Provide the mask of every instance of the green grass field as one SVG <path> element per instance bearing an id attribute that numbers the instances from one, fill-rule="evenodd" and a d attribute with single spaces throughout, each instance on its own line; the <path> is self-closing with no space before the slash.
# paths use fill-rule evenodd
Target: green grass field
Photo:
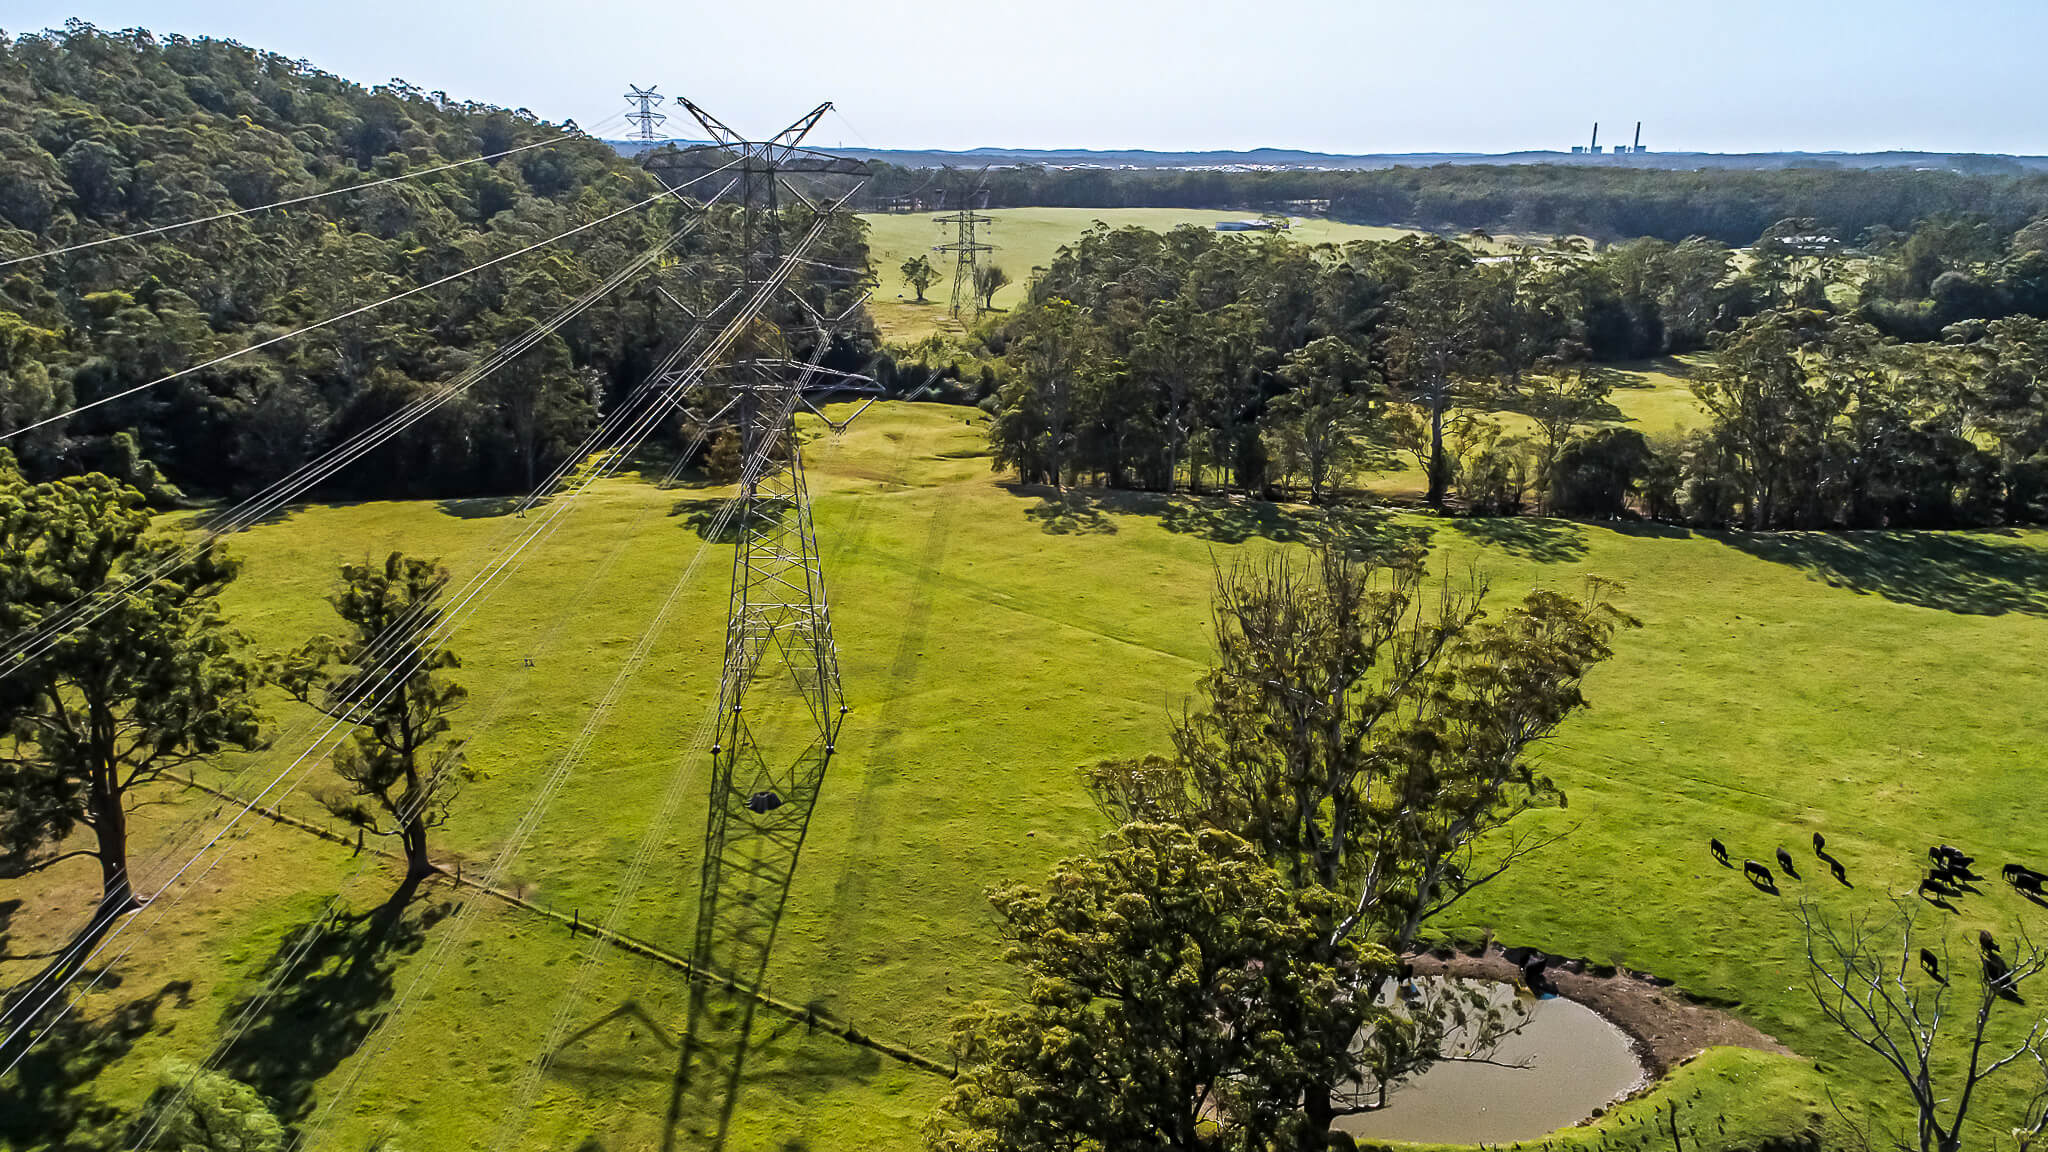
<path id="1" fill-rule="evenodd" d="M 895 343 L 909 343 L 929 335 L 949 320 L 952 261 L 930 250 L 955 238 L 934 221 L 934 213 L 868 214 L 870 258 L 879 281 L 871 309 L 885 339 Z M 1149 208 L 1117 209 L 1015 208 L 989 210 L 994 223 L 983 228 L 981 238 L 997 248 L 985 257 L 1009 273 L 1013 282 L 993 297 L 996 308 L 1009 308 L 1020 302 L 1034 269 L 1049 265 L 1060 246 L 1071 243 L 1098 221 L 1113 227 L 1139 226 L 1164 231 L 1185 223 L 1211 228 L 1216 222 L 1245 218 L 1249 213 Z M 1407 233 L 1402 229 L 1344 224 L 1323 219 L 1299 218 L 1287 235 L 1304 243 L 1344 242 L 1369 239 L 1390 239 Z M 945 277 L 927 292 L 927 304 L 915 304 L 915 294 L 903 281 L 899 268 L 906 260 L 927 253 Z"/>
<path id="2" fill-rule="evenodd" d="M 1855 1099 L 1872 1067 L 1824 1027 L 1798 982 L 1790 902 L 1753 893 L 1706 855 L 1709 835 L 1754 859 L 1823 831 L 1857 888 L 1809 880 L 1817 896 L 1860 902 L 1911 884 L 1924 845 L 1945 839 L 1988 859 L 2048 862 L 2031 758 L 2048 739 L 2048 712 L 2037 706 L 2048 636 L 2048 537 L 2027 533 L 1742 536 L 1538 520 L 1442 522 L 1398 514 L 1352 530 L 1428 534 L 1451 569 L 1482 571 L 1503 597 L 1537 584 L 1574 589 L 1591 573 L 1627 582 L 1624 604 L 1643 620 L 1586 686 L 1592 705 L 1541 756 L 1571 801 L 1538 822 L 1571 835 L 1462 908 L 1462 928 L 1654 972 L 1723 1003 L 1812 1058 Z M 943 1060 L 949 1017 L 1008 978 L 981 891 L 1089 846 L 1103 829 L 1075 774 L 1093 760 L 1163 749 L 1167 724 L 1205 665 L 1211 566 L 1301 540 L 1315 524 L 1305 511 L 1230 500 L 1017 490 L 990 474 L 978 412 L 886 403 L 808 453 L 851 713 L 780 928 L 770 990 Z M 693 526 L 719 494 L 622 479 L 602 484 L 459 635 L 475 781 L 440 837 L 443 856 L 474 870 L 502 844 L 679 573 L 705 549 L 679 608 L 581 766 L 511 868 L 522 891 L 563 911 L 601 917 L 678 772 L 690 804 L 653 838 L 650 868 L 622 928 L 686 953 L 694 910 L 705 763 L 681 758 L 715 691 L 730 549 L 704 543 Z M 231 1067 L 291 1100 L 324 1102 L 362 1065 L 369 1069 L 318 1147 L 460 1148 L 488 1145 L 589 946 L 552 921 L 494 903 L 460 934 L 451 920 L 422 924 L 352 964 L 362 925 L 344 921 L 322 939 L 336 957 L 246 1041 Z M 393 883 L 386 867 L 305 833 L 261 821 L 87 1002 L 92 1020 L 130 1012 L 132 1036 L 67 1052 L 69 1072 L 111 1103 L 134 1105 L 160 1056 L 207 1054 L 276 954 L 339 887 L 360 912 Z M 562 1019 L 572 1031 L 636 1006 L 661 1029 L 624 1014 L 569 1047 L 535 1093 L 517 1148 L 650 1148 L 667 1100 L 684 989 L 673 970 L 607 951 Z M 462 578 L 523 524 L 488 502 L 311 505 L 251 531 L 234 544 L 248 565 L 227 603 L 256 643 L 274 651 L 332 623 L 322 598 L 339 563 L 399 548 L 442 557 Z M 747 1064 L 730 1144 L 737 1149 L 912 1147 L 941 1078 L 765 1013 Z M 1808 1065 L 1758 1053 L 1717 1053 L 1678 1074 L 1702 1151 L 1756 1146 L 1756 1134 L 1810 1129 L 1827 1110 Z M 79 861 L 37 881 L 0 887 L 1 955 L 41 952 L 83 917 L 94 875 Z M 444 967 L 377 1061 L 348 1056 L 364 1028 L 438 954 Z M 253 759 L 267 776 L 304 747 L 302 711 L 278 701 L 279 746 Z M 188 798 L 140 813 L 145 840 L 212 806 Z M 1638 419 L 1677 409 L 1677 378 L 1657 370 Z M 1611 1147 L 1663 1147 L 1642 1126 L 1613 1121 Z M 1987 923 L 1985 898 L 1965 906 L 1964 925 Z M 302 788 L 283 809 L 319 818 Z M 437 888 L 421 919 L 448 903 Z"/>
<path id="3" fill-rule="evenodd" d="M 1690 378 L 1708 363 L 1705 356 L 1696 354 L 1635 362 L 1598 365 L 1615 380 L 1607 402 L 1610 409 L 1602 423 L 1631 428 L 1653 438 L 1673 436 L 1705 424 L 1705 413 L 1691 390 Z M 1405 453 L 1387 450 L 1376 453 L 1375 458 L 1350 481 L 1354 487 L 1375 497 L 1409 503 L 1421 501 L 1428 484 L 1423 466 Z M 1503 409 L 1486 412 L 1486 417 L 1499 425 L 1504 436 L 1532 437 L 1536 430 L 1534 422 L 1517 410 Z"/>

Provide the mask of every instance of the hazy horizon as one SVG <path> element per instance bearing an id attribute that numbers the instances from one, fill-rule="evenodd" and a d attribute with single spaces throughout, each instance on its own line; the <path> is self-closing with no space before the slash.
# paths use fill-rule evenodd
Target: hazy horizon
<path id="1" fill-rule="evenodd" d="M 1496 0 L 1447 0 L 1429 5 L 1185 3 L 1162 15 L 1155 6 L 1064 0 L 946 12 L 896 1 L 859 5 L 792 0 L 775 8 L 725 4 L 693 12 L 597 0 L 579 5 L 461 0 L 429 6 L 369 0 L 345 6 L 260 5 L 209 0 L 133 0 L 56 4 L 28 0 L 0 23 L 13 36 L 79 17 L 100 26 L 222 38 L 281 53 L 367 85 L 397 78 L 456 97 L 525 108 L 619 137 L 628 83 L 688 95 L 744 134 L 769 134 L 824 99 L 839 106 L 811 138 L 818 144 L 913 150 L 993 148 L 1194 151 L 1282 148 L 1335 154 L 1560 151 L 1584 142 L 1598 119 L 1603 144 L 1627 142 L 1641 119 L 1644 144 L 1659 152 L 1875 152 L 2048 153 L 2036 112 L 2048 99 L 2048 76 L 2030 58 L 2048 35 L 2048 8 L 2012 0 L 1951 4 L 1934 16 L 1903 0 L 1871 0 L 1846 18 L 1835 4 L 1747 0 L 1654 7 L 1571 0 L 1539 8 Z M 667 106 L 671 134 L 698 135 L 679 107 Z"/>

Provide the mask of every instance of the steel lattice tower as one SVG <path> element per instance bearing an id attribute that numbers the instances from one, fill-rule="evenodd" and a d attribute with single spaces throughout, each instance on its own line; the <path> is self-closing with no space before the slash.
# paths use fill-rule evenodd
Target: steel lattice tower
<path id="1" fill-rule="evenodd" d="M 657 128 L 667 119 L 666 115 L 654 110 L 666 99 L 658 93 L 658 86 L 652 86 L 644 90 L 635 85 L 629 85 L 629 92 L 623 98 L 637 105 L 637 110 L 626 114 L 626 119 L 637 126 L 632 138 L 649 144 L 661 138 Z"/>
<path id="2" fill-rule="evenodd" d="M 734 1103 L 759 988 L 811 816 L 846 712 L 823 575 L 810 510 L 794 416 L 824 392 L 873 391 L 871 380 L 824 367 L 837 323 L 858 308 L 865 295 L 832 316 L 836 296 L 851 292 L 865 274 L 821 260 L 814 253 L 866 175 L 865 164 L 800 147 L 830 105 L 822 105 L 767 142 L 747 141 L 691 102 L 678 99 L 714 143 L 650 156 L 645 165 L 673 187 L 706 172 L 737 186 L 718 223 L 729 255 L 715 260 L 726 281 L 708 289 L 715 302 L 702 315 L 680 303 L 696 324 L 730 315 L 727 358 L 706 381 L 739 443 L 742 468 L 734 527 L 736 537 L 692 963 L 689 1019 L 667 1125 L 666 1148 L 699 1142 L 720 1147 Z"/>
<path id="3" fill-rule="evenodd" d="M 988 169 L 984 167 L 971 182 L 963 187 L 956 212 L 935 217 L 937 224 L 955 226 L 955 238 L 952 242 L 935 246 L 933 251 L 955 255 L 950 313 L 957 319 L 962 313 L 962 294 L 966 294 L 968 307 L 974 316 L 980 316 L 982 301 L 975 284 L 980 254 L 993 251 L 993 245 L 978 241 L 977 226 L 994 223 L 992 218 L 977 211 L 986 207 L 988 194 L 984 178 Z"/>

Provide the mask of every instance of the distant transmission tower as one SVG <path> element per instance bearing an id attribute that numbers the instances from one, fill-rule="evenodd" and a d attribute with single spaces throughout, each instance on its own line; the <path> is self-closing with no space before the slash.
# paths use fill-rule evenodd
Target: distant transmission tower
<path id="1" fill-rule="evenodd" d="M 743 460 L 734 530 L 736 538 L 692 964 L 689 1016 L 663 1147 L 722 1146 L 738 1094 L 747 1041 L 787 893 L 845 713 L 839 669 L 794 418 L 828 393 L 875 392 L 872 380 L 825 367 L 838 326 L 863 305 L 862 270 L 834 265 L 834 243 L 847 229 L 846 207 L 868 174 L 864 163 L 801 147 L 831 105 L 824 104 L 767 141 L 748 141 L 686 99 L 677 98 L 713 143 L 650 154 L 644 166 L 674 188 L 708 176 L 735 191 L 706 217 L 706 228 L 719 239 L 686 289 L 697 303 L 677 302 L 694 324 L 724 320 L 732 337 L 708 386 Z"/>
<path id="2" fill-rule="evenodd" d="M 933 251 L 955 255 L 950 312 L 954 318 L 959 318 L 963 308 L 963 292 L 966 297 L 966 306 L 975 317 L 980 316 L 982 301 L 976 282 L 981 253 L 993 251 L 993 246 L 977 240 L 977 226 L 994 223 L 992 218 L 976 211 L 987 207 L 988 192 L 985 179 L 988 169 L 985 165 L 972 180 L 963 185 L 957 211 L 934 218 L 938 224 L 955 226 L 955 238 L 952 242 L 935 246 Z"/>
<path id="3" fill-rule="evenodd" d="M 629 85 L 629 93 L 623 98 L 638 105 L 637 111 L 629 112 L 626 119 L 637 126 L 636 131 L 628 138 L 650 143 L 663 138 L 657 129 L 668 117 L 656 110 L 666 99 L 658 93 L 658 85 L 643 90 L 636 85 Z"/>

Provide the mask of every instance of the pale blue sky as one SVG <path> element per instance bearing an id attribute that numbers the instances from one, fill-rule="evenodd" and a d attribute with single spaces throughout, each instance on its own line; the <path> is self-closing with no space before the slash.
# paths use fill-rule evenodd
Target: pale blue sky
<path id="1" fill-rule="evenodd" d="M 1664 151 L 1929 149 L 2048 154 L 2048 5 L 2039 0 L 1430 0 L 1269 0 L 1259 3 L 1044 0 L 1034 3 L 777 0 L 540 2 L 536 0 L 75 0 L 0 0 L 0 27 L 17 34 L 78 16 L 100 25 L 219 36 L 288 54 L 365 83 L 401 77 L 425 87 L 591 123 L 618 110 L 628 81 L 688 95 L 745 133 L 768 132 L 825 98 L 843 110 L 813 140 L 885 147 L 1137 147 L 1187 149 L 1275 146 L 1346 152 L 1568 148 L 1601 120 L 1603 142 L 1620 141 L 1643 119 L 1645 143 Z"/>

